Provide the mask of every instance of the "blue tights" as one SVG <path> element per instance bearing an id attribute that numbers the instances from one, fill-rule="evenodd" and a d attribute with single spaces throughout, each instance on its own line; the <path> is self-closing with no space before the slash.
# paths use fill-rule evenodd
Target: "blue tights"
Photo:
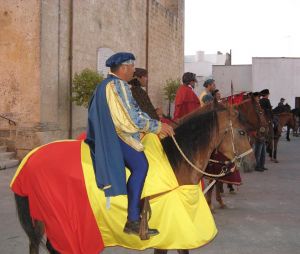
<path id="1" fill-rule="evenodd" d="M 127 183 L 128 203 L 128 220 L 132 221 L 136 221 L 140 219 L 140 203 L 141 195 L 145 180 L 148 170 L 148 162 L 144 152 L 139 152 L 134 149 L 127 144 L 119 138 L 120 143 L 122 152 L 126 167 L 130 170 L 131 174 L 129 178 Z"/>

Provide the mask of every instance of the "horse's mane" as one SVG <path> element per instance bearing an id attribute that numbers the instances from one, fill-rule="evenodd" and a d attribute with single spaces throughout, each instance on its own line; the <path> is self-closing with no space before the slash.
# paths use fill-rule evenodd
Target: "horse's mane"
<path id="1" fill-rule="evenodd" d="M 210 143 L 213 133 L 218 126 L 218 117 L 217 112 L 225 109 L 225 107 L 219 104 L 210 103 L 212 104 L 202 107 L 179 120 L 179 125 L 174 129 L 175 133 L 175 137 L 180 147 L 187 157 L 192 161 L 194 161 L 196 155 L 200 150 L 204 148 Z M 173 141 L 171 137 L 167 137 L 162 140 L 162 145 L 171 165 L 174 170 L 177 169 L 184 159 L 178 150 Z"/>

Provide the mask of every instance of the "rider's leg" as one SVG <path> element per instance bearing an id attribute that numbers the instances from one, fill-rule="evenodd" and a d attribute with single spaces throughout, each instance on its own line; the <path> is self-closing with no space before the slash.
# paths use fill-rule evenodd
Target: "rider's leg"
<path id="1" fill-rule="evenodd" d="M 140 210 L 141 212 L 140 203 L 141 195 L 148 169 L 148 162 L 146 157 L 144 153 L 137 151 L 131 147 L 121 140 L 120 141 L 121 149 L 124 157 L 125 165 L 127 166 L 131 173 L 127 183 L 128 201 L 128 213 L 127 222 L 125 226 L 124 231 L 128 233 L 139 234 L 140 218 Z M 155 230 L 149 229 L 149 234 L 152 235 L 159 233 Z"/>

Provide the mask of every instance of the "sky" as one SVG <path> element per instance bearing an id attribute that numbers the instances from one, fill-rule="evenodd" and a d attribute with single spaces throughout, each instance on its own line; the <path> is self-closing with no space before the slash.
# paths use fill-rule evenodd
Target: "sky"
<path id="1" fill-rule="evenodd" d="M 300 57 L 300 0 L 185 0 L 185 55 L 193 55 L 198 51 L 205 51 L 205 53 L 215 53 L 218 51 L 225 53 L 232 50 L 232 64 L 251 64 L 253 57 Z"/>

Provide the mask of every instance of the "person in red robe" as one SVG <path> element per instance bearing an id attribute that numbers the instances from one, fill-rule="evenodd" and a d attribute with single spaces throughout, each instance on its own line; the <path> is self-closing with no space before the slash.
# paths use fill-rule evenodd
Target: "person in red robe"
<path id="1" fill-rule="evenodd" d="M 175 105 L 174 120 L 177 120 L 190 113 L 200 107 L 200 103 L 199 99 L 193 91 L 196 81 L 197 83 L 196 74 L 188 72 L 187 72 L 183 74 L 182 81 L 183 83 L 179 88 L 176 94 L 175 101 Z"/>

